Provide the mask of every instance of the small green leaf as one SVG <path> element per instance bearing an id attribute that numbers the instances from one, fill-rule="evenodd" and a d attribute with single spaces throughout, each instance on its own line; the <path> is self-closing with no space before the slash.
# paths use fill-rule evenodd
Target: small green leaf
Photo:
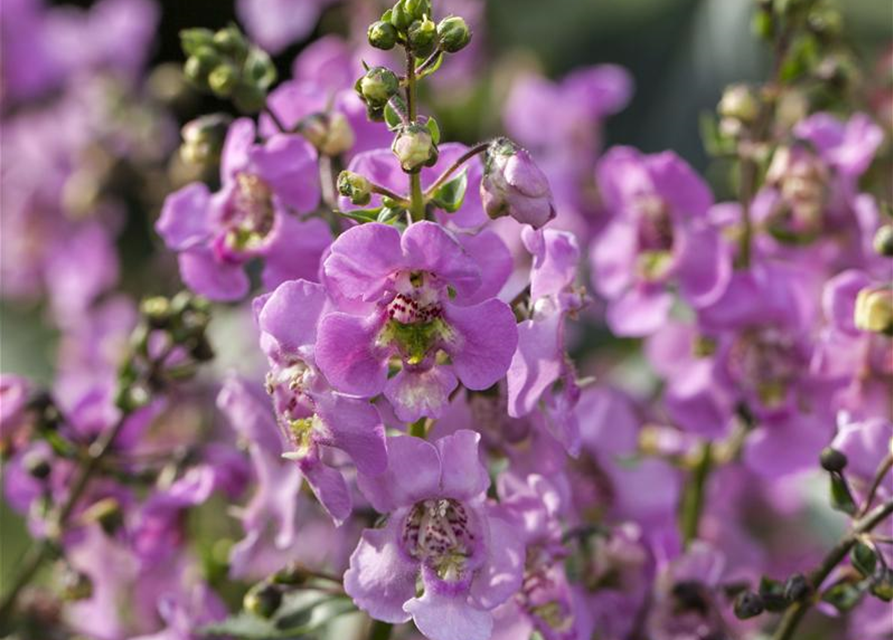
<path id="1" fill-rule="evenodd" d="M 377 217 L 377 222 L 388 224 L 390 224 L 399 219 L 400 215 L 405 212 L 403 209 L 397 208 L 383 207 Z"/>
<path id="2" fill-rule="evenodd" d="M 863 576 L 868 577 L 873 576 L 877 563 L 877 556 L 874 550 L 870 547 L 862 542 L 857 542 L 853 548 L 851 554 L 851 560 L 853 565 Z"/>
<path id="3" fill-rule="evenodd" d="M 823 593 L 821 599 L 825 602 L 829 603 L 841 612 L 846 612 L 851 610 L 861 601 L 865 594 L 867 585 L 860 583 L 853 584 L 846 582 L 840 582 L 831 587 Z"/>
<path id="4" fill-rule="evenodd" d="M 831 496 L 831 504 L 834 509 L 841 511 L 850 515 L 854 515 L 857 509 L 855 501 L 843 476 L 839 474 L 832 474 L 830 478 L 831 482 L 830 488 Z"/>
<path id="5" fill-rule="evenodd" d="M 462 206 L 467 189 L 467 169 L 464 169 L 459 175 L 441 186 L 433 195 L 432 202 L 438 207 L 449 213 L 454 213 Z"/>
<path id="6" fill-rule="evenodd" d="M 426 68 L 420 73 L 417 75 L 418 79 L 424 78 L 436 72 L 440 67 L 442 63 L 445 55 L 441 52 L 430 66 Z"/>
<path id="7" fill-rule="evenodd" d="M 404 117 L 402 116 L 406 111 L 406 104 L 400 96 L 394 96 L 388 100 L 384 108 L 384 120 L 389 130 L 395 131 L 402 127 L 404 122 Z"/>
<path id="8" fill-rule="evenodd" d="M 338 214 L 356 221 L 362 223 L 372 222 L 376 221 L 381 211 L 381 206 L 376 208 L 368 209 L 359 209 L 344 211 L 337 211 Z"/>
<path id="9" fill-rule="evenodd" d="M 425 124 L 431 135 L 434 145 L 438 145 L 441 138 L 441 134 L 439 126 L 435 118 L 429 117 Z"/>
<path id="10" fill-rule="evenodd" d="M 275 616 L 269 619 L 262 618 L 243 611 L 220 622 L 214 623 L 203 628 L 200 634 L 213 638 L 225 636 L 248 640 L 267 640 L 292 639 L 300 637 L 319 629 L 341 615 L 354 611 L 355 607 L 349 599 L 343 596 L 332 596 L 315 591 L 302 591 L 286 595 Z"/>

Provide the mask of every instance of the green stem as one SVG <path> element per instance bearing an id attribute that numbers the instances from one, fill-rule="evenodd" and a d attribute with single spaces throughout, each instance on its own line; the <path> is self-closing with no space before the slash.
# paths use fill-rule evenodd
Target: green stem
<path id="1" fill-rule="evenodd" d="M 389 640 L 393 628 L 392 624 L 376 620 L 372 624 L 369 635 L 369 640 Z"/>
<path id="2" fill-rule="evenodd" d="M 813 589 L 815 596 L 794 603 L 787 609 L 773 635 L 771 640 L 792 640 L 799 624 L 815 600 L 822 584 L 841 561 L 846 557 L 861 535 L 869 532 L 893 513 L 893 499 L 880 505 L 855 523 L 852 529 L 825 557 L 819 567 L 810 574 L 809 583 Z"/>
<path id="3" fill-rule="evenodd" d="M 407 115 L 410 122 L 415 122 L 417 115 L 417 82 L 415 64 L 415 58 L 410 48 L 406 48 L 406 77 L 407 81 L 406 92 Z M 421 186 L 420 172 L 410 173 L 410 206 L 409 210 L 411 218 L 415 222 L 424 220 L 426 216 L 425 209 L 425 201 Z"/>
<path id="4" fill-rule="evenodd" d="M 693 540 L 697 538 L 700 520 L 704 505 L 707 481 L 712 467 L 712 443 L 708 441 L 702 447 L 697 461 L 683 496 L 681 515 L 681 527 L 684 546 L 687 548 Z"/>
<path id="5" fill-rule="evenodd" d="M 485 152 L 490 146 L 490 142 L 482 142 L 471 148 L 461 156 L 448 168 L 444 171 L 430 187 L 426 190 L 424 195 L 426 200 L 432 196 L 437 189 L 441 186 L 466 162 L 476 155 Z"/>

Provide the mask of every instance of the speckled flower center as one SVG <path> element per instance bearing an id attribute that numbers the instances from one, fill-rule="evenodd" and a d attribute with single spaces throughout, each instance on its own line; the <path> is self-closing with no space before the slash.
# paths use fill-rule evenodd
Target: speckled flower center
<path id="1" fill-rule="evenodd" d="M 729 363 L 730 373 L 746 387 L 756 393 L 762 403 L 768 407 L 773 407 L 784 401 L 790 386 L 797 378 L 805 363 L 799 355 L 796 346 L 791 338 L 775 330 L 768 329 L 759 331 L 751 331 L 742 335 L 732 347 Z"/>
<path id="2" fill-rule="evenodd" d="M 297 410 L 306 388 L 310 385 L 314 372 L 303 360 L 295 359 L 286 366 L 281 366 L 267 373 L 265 384 L 266 392 L 275 398 L 277 411 L 287 417 L 292 416 Z"/>
<path id="3" fill-rule="evenodd" d="M 440 292 L 433 281 L 434 277 L 423 272 L 404 272 L 399 274 L 395 281 L 396 295 L 388 305 L 387 312 L 389 318 L 402 324 L 420 324 L 430 322 L 442 316 L 442 306 L 440 302 Z"/>
<path id="4" fill-rule="evenodd" d="M 636 204 L 639 213 L 637 231 L 638 248 L 642 252 L 667 252 L 673 248 L 674 235 L 668 204 L 657 196 L 641 197 Z"/>
<path id="5" fill-rule="evenodd" d="M 253 249 L 262 242 L 272 229 L 275 220 L 271 187 L 257 175 L 239 172 L 236 177 L 236 184 L 229 214 L 227 241 L 230 247 L 237 250 Z"/>
<path id="6" fill-rule="evenodd" d="M 436 499 L 416 503 L 406 517 L 402 530 L 402 542 L 404 550 L 412 557 L 430 566 L 443 580 L 456 580 L 460 578 L 467 559 L 473 552 L 475 536 L 470 527 L 469 518 L 466 509 L 460 502 L 450 499 Z"/>

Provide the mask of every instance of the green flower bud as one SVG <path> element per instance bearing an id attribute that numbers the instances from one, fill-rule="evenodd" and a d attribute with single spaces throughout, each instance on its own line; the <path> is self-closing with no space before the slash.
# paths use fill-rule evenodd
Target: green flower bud
<path id="1" fill-rule="evenodd" d="M 437 28 L 434 22 L 425 17 L 421 20 L 414 21 L 410 26 L 408 32 L 408 38 L 409 44 L 414 54 L 418 57 L 423 58 L 428 56 L 433 52 L 437 42 Z"/>
<path id="2" fill-rule="evenodd" d="M 739 594 L 734 603 L 734 613 L 737 618 L 743 620 L 755 617 L 763 613 L 765 607 L 762 599 L 757 593 L 748 590 Z"/>
<path id="3" fill-rule="evenodd" d="M 223 53 L 239 60 L 244 59 L 248 51 L 249 45 L 247 40 L 237 27 L 231 26 L 215 32 L 213 39 L 213 44 L 219 51 Z"/>
<path id="4" fill-rule="evenodd" d="M 893 335 L 893 290 L 888 286 L 867 287 L 859 292 L 856 300 L 854 321 L 857 328 L 864 331 Z"/>
<path id="5" fill-rule="evenodd" d="M 456 16 L 450 16 L 440 21 L 437 27 L 437 33 L 441 49 L 446 52 L 453 53 L 460 51 L 470 42 L 471 36 L 471 32 L 463 18 Z"/>
<path id="6" fill-rule="evenodd" d="M 412 21 L 420 20 L 432 14 L 432 9 L 431 0 L 403 0 L 404 9 Z"/>
<path id="7" fill-rule="evenodd" d="M 717 110 L 720 116 L 728 118 L 733 118 L 745 123 L 753 122 L 757 117 L 759 113 L 759 104 L 752 89 L 746 85 L 742 84 L 734 84 L 726 88 L 718 105 Z"/>
<path id="8" fill-rule="evenodd" d="M 267 92 L 262 88 L 252 84 L 242 82 L 237 85 L 232 93 L 232 100 L 236 107 L 243 113 L 257 113 L 264 107 L 267 97 Z"/>
<path id="9" fill-rule="evenodd" d="M 873 246 L 875 251 L 880 255 L 884 257 L 893 257 L 893 225 L 888 224 L 879 228 L 875 234 L 873 240 Z"/>
<path id="10" fill-rule="evenodd" d="M 796 602 L 801 600 L 808 596 L 811 592 L 811 588 L 805 576 L 801 573 L 796 573 L 789 577 L 784 586 L 784 596 L 788 602 Z"/>
<path id="11" fill-rule="evenodd" d="M 207 86 L 208 76 L 223 60 L 212 47 L 201 47 L 192 55 L 187 60 L 184 67 L 184 74 L 188 80 L 198 85 L 203 87 Z"/>
<path id="12" fill-rule="evenodd" d="M 124 522 L 123 512 L 120 504 L 115 498 L 109 497 L 100 500 L 91 505 L 82 515 L 83 522 L 97 522 L 106 534 L 111 535 L 117 531 L 122 526 Z"/>
<path id="13" fill-rule="evenodd" d="M 62 585 L 63 597 L 67 600 L 71 601 L 84 600 L 91 598 L 93 594 L 93 585 L 91 579 L 86 574 L 69 567 L 63 574 L 62 579 Z"/>
<path id="14" fill-rule="evenodd" d="M 299 131 L 322 155 L 337 156 L 351 148 L 355 139 L 352 127 L 346 117 L 340 112 L 333 112 L 329 114 L 318 113 L 307 117 L 299 124 Z"/>
<path id="15" fill-rule="evenodd" d="M 215 67 L 208 77 L 208 83 L 212 92 L 222 97 L 227 97 L 231 95 L 234 89 L 238 85 L 240 75 L 238 70 L 233 64 L 225 63 Z"/>
<path id="16" fill-rule="evenodd" d="M 201 165 L 213 163 L 219 160 L 226 134 L 232 119 L 228 114 L 209 114 L 186 123 L 181 130 L 183 142 L 180 148 L 180 155 L 184 162 L 196 165 Z M 161 298 L 166 303 L 167 299 Z"/>
<path id="17" fill-rule="evenodd" d="M 384 67 L 379 66 L 369 69 L 356 85 L 357 92 L 367 105 L 383 108 L 389 99 L 399 91 L 399 80 L 393 72 Z"/>
<path id="18" fill-rule="evenodd" d="M 369 26 L 367 34 L 370 45 L 376 48 L 384 50 L 390 50 L 396 45 L 398 33 L 396 28 L 390 22 L 378 21 Z"/>
<path id="19" fill-rule="evenodd" d="M 390 22 L 397 31 L 405 32 L 413 21 L 412 17 L 405 9 L 403 0 L 398 0 L 397 2 L 391 10 Z"/>
<path id="20" fill-rule="evenodd" d="M 353 204 L 362 206 L 370 203 L 372 185 L 368 179 L 361 175 L 350 171 L 342 171 L 339 175 L 337 181 L 337 187 L 340 194 L 350 199 Z"/>
<path id="21" fill-rule="evenodd" d="M 845 469 L 848 463 L 847 456 L 838 450 L 831 447 L 825 447 L 820 454 L 820 464 L 826 471 L 839 473 Z"/>
<path id="22" fill-rule="evenodd" d="M 282 602 L 282 591 L 275 585 L 267 583 L 259 583 L 250 589 L 245 596 L 243 600 L 243 606 L 245 610 L 257 616 L 264 618 L 270 618 L 275 614 Z"/>
<path id="23" fill-rule="evenodd" d="M 420 171 L 423 166 L 433 164 L 437 158 L 437 149 L 430 132 L 426 127 L 418 124 L 411 124 L 403 128 L 392 144 L 392 150 L 398 159 L 403 170 L 408 173 L 414 173 Z"/>
<path id="24" fill-rule="evenodd" d="M 200 48 L 213 48 L 214 33 L 211 30 L 202 28 L 194 28 L 192 29 L 185 29 L 179 32 L 182 50 L 189 56 L 194 55 Z"/>

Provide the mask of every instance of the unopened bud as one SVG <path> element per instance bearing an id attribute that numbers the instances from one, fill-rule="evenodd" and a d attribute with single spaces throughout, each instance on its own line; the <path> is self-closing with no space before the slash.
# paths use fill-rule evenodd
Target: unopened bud
<path id="1" fill-rule="evenodd" d="M 368 179 L 361 175 L 350 171 L 343 171 L 338 175 L 337 187 L 340 194 L 350 199 L 353 204 L 362 206 L 370 203 L 372 185 Z"/>
<path id="2" fill-rule="evenodd" d="M 124 521 L 124 515 L 118 500 L 109 496 L 96 502 L 86 509 L 82 517 L 85 522 L 97 522 L 107 535 L 111 535 L 120 528 Z"/>
<path id="3" fill-rule="evenodd" d="M 243 602 L 244 609 L 257 616 L 264 618 L 269 618 L 273 616 L 280 607 L 282 600 L 282 592 L 278 586 L 268 583 L 260 583 L 251 588 L 244 597 Z"/>
<path id="4" fill-rule="evenodd" d="M 248 43 L 244 35 L 234 26 L 230 26 L 215 33 L 213 37 L 213 44 L 219 51 L 236 59 L 242 59 L 247 55 L 248 49 Z"/>
<path id="5" fill-rule="evenodd" d="M 187 60 L 184 67 L 184 74 L 188 80 L 198 85 L 203 87 L 207 85 L 209 74 L 219 65 L 224 61 L 222 59 L 212 47 L 201 47 L 192 55 Z"/>
<path id="6" fill-rule="evenodd" d="M 420 171 L 423 166 L 429 166 L 436 162 L 438 152 L 430 132 L 426 127 L 418 124 L 412 124 L 403 127 L 401 131 L 392 144 L 392 150 L 400 163 L 402 169 L 408 173 L 414 173 Z"/>
<path id="7" fill-rule="evenodd" d="M 371 68 L 358 82 L 356 88 L 359 95 L 369 106 L 383 107 L 391 97 L 399 91 L 399 80 L 393 72 L 384 67 L 379 66 Z"/>
<path id="8" fill-rule="evenodd" d="M 748 590 L 738 595 L 734 603 L 734 613 L 737 618 L 743 620 L 755 617 L 763 613 L 765 608 L 762 598 L 755 592 Z"/>
<path id="9" fill-rule="evenodd" d="M 789 577 L 785 584 L 784 591 L 784 596 L 788 602 L 796 602 L 802 600 L 810 594 L 811 588 L 805 576 L 800 572 Z"/>
<path id="10" fill-rule="evenodd" d="M 322 155 L 335 156 L 340 155 L 352 147 L 355 139 L 352 127 L 343 113 L 335 111 L 328 114 L 319 113 L 311 115 L 300 122 L 299 131 Z"/>
<path id="11" fill-rule="evenodd" d="M 370 45 L 376 48 L 384 50 L 391 50 L 396 44 L 398 35 L 397 30 L 391 22 L 378 21 L 371 24 L 368 30 L 367 35 Z"/>
<path id="12" fill-rule="evenodd" d="M 408 29 L 408 41 L 414 55 L 418 57 L 427 57 L 432 53 L 437 43 L 438 34 L 436 24 L 426 16 L 419 20 L 415 20 Z"/>
<path id="13" fill-rule="evenodd" d="M 180 148 L 180 156 L 187 163 L 199 165 L 208 164 L 219 160 L 226 134 L 233 119 L 228 115 L 224 114 L 212 114 L 200 117 L 185 124 L 181 130 L 183 142 Z"/>
<path id="14" fill-rule="evenodd" d="M 48 456 L 45 452 L 39 449 L 35 449 L 27 452 L 24 456 L 22 461 L 24 469 L 34 478 L 40 480 L 44 480 L 48 478 L 52 470 Z"/>
<path id="15" fill-rule="evenodd" d="M 432 15 L 432 7 L 431 0 L 403 0 L 403 6 L 408 16 L 413 20 L 421 20 L 423 17 Z"/>
<path id="16" fill-rule="evenodd" d="M 528 152 L 506 138 L 500 138 L 491 143 L 487 151 L 484 177 L 481 183 L 481 192 L 482 202 L 489 217 L 494 219 L 509 214 L 519 222 L 538 228 L 543 226 L 555 216 L 551 190 L 546 176 L 533 161 Z"/>
<path id="17" fill-rule="evenodd" d="M 449 53 L 455 53 L 467 46 L 471 39 L 471 33 L 466 22 L 463 18 L 456 16 L 450 16 L 440 21 L 437 27 L 437 33 L 441 49 Z"/>
<path id="18" fill-rule="evenodd" d="M 749 86 L 742 84 L 735 84 L 726 88 L 723 94 L 717 109 L 720 116 L 728 118 L 734 118 L 742 122 L 747 123 L 754 121 L 759 113 L 759 105 L 753 91 Z"/>
<path id="19" fill-rule="evenodd" d="M 160 296 L 153 296 L 143 300 L 140 305 L 140 312 L 145 317 L 154 328 L 160 328 L 166 326 L 170 320 L 171 315 L 170 306 L 170 302 L 166 297 Z"/>
<path id="20" fill-rule="evenodd" d="M 825 447 L 820 454 L 820 465 L 828 472 L 838 473 L 844 470 L 847 466 L 848 460 L 845 454 L 838 450 L 831 447 Z"/>
<path id="21" fill-rule="evenodd" d="M 399 31 L 405 32 L 414 19 L 411 16 L 405 9 L 404 0 L 398 0 L 391 10 L 390 13 L 390 23 Z"/>
<path id="22" fill-rule="evenodd" d="M 854 323 L 857 328 L 864 331 L 893 335 L 893 290 L 888 286 L 867 287 L 860 291 L 856 299 Z"/>
<path id="23" fill-rule="evenodd" d="M 241 82 L 237 85 L 232 94 L 232 100 L 236 107 L 243 113 L 256 113 L 262 109 L 266 103 L 267 93 L 263 88 L 253 84 Z"/>
<path id="24" fill-rule="evenodd" d="M 211 90 L 216 94 L 222 97 L 229 97 L 239 82 L 239 71 L 234 65 L 227 63 L 216 66 L 208 77 L 208 83 Z"/>
<path id="25" fill-rule="evenodd" d="M 893 225 L 888 224 L 880 227 L 875 234 L 873 240 L 873 246 L 875 251 L 880 255 L 884 257 L 893 257 Z"/>

